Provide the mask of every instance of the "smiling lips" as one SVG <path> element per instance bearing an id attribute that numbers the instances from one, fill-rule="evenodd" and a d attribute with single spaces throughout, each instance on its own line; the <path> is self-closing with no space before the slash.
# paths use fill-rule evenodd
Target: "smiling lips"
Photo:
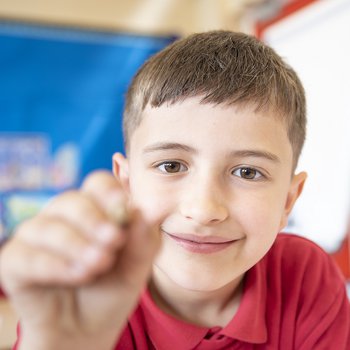
<path id="1" fill-rule="evenodd" d="M 230 246 L 234 243 L 239 240 L 229 240 L 226 238 L 215 236 L 201 236 L 189 234 L 178 234 L 174 235 L 163 231 L 165 234 L 185 249 L 191 252 L 196 253 L 208 254 L 220 251 Z"/>

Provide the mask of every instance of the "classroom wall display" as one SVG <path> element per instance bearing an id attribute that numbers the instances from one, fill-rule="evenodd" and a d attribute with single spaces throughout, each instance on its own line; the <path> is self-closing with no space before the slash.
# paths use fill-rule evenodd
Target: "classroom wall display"
<path id="1" fill-rule="evenodd" d="M 92 170 L 100 168 L 111 169 L 111 156 L 116 151 L 123 151 L 121 120 L 124 94 L 131 78 L 143 62 L 151 55 L 173 41 L 175 37 L 156 37 L 73 28 L 53 27 L 2 21 L 0 27 L 0 240 L 9 236 L 16 224 L 35 213 L 54 195 L 60 191 L 78 186 L 84 176 Z"/>
<path id="2" fill-rule="evenodd" d="M 304 84 L 308 103 L 308 135 L 298 169 L 307 171 L 309 175 L 303 194 L 293 211 L 288 230 L 301 234 L 314 240 L 329 252 L 337 251 L 349 229 L 350 199 L 350 118 L 349 100 L 350 92 L 350 2 L 346 0 L 297 0 L 290 6 L 285 8 L 280 15 L 266 23 L 258 25 L 258 35 L 268 43 L 295 68 Z"/>

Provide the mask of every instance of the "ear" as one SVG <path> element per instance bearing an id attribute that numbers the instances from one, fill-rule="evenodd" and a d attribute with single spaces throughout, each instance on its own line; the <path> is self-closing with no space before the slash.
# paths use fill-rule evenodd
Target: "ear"
<path id="1" fill-rule="evenodd" d="M 123 154 L 119 153 L 115 153 L 112 158 L 113 164 L 113 173 L 115 177 L 119 180 L 122 186 L 125 191 L 129 192 L 129 165 L 128 160 Z"/>
<path id="2" fill-rule="evenodd" d="M 307 178 L 307 174 L 306 172 L 302 172 L 298 174 L 293 176 L 287 196 L 286 200 L 285 205 L 284 211 L 281 219 L 280 226 L 279 230 L 282 230 L 286 225 L 287 227 L 288 219 L 289 215 L 293 208 L 296 201 L 302 192 L 305 182 Z"/>

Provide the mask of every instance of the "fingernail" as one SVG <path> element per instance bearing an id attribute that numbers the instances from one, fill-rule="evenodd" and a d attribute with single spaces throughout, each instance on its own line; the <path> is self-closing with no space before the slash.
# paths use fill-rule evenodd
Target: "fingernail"
<path id="1" fill-rule="evenodd" d="M 109 201 L 109 205 L 108 214 L 109 218 L 119 225 L 125 225 L 128 223 L 129 219 L 129 212 L 126 198 L 125 197 L 122 193 L 115 193 L 110 197 Z"/>
<path id="2" fill-rule="evenodd" d="M 119 202 L 109 209 L 108 214 L 109 217 L 117 224 L 121 226 L 126 226 L 129 222 L 129 213 L 126 204 L 122 202 Z"/>

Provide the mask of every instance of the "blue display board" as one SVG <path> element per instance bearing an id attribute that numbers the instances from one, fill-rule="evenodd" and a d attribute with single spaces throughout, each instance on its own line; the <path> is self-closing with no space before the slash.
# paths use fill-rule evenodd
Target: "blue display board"
<path id="1" fill-rule="evenodd" d="M 131 78 L 143 62 L 150 56 L 174 40 L 172 37 L 153 37 L 65 28 L 47 27 L 0 21 L 0 238 L 9 235 L 13 227 L 20 221 L 36 212 L 43 203 L 55 193 L 78 185 L 83 177 L 92 170 L 99 168 L 111 168 L 111 157 L 114 152 L 123 150 L 121 123 L 124 95 Z"/>

